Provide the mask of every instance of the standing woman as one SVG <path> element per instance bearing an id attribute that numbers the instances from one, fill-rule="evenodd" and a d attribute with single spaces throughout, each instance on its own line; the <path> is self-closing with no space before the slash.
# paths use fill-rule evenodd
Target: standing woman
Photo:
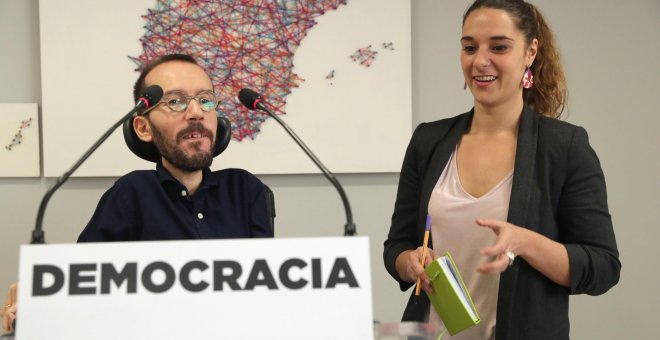
<path id="1" fill-rule="evenodd" d="M 563 110 L 567 95 L 565 80 L 552 34 L 541 15 L 534 6 L 521 0 L 477 0 L 468 9 L 463 18 L 461 62 L 465 81 L 474 98 L 473 110 L 455 117 L 419 125 L 413 134 L 404 159 L 390 231 L 384 245 L 384 260 L 387 270 L 399 283 L 402 290 L 410 288 L 420 277 L 423 290 L 430 291 L 430 282 L 421 265 L 421 247 L 427 213 L 432 218 L 431 237 L 429 244 L 434 258 L 448 250 L 452 253 L 481 317 L 481 323 L 456 335 L 456 339 L 569 339 L 568 298 L 570 294 L 601 295 L 618 282 L 621 267 L 610 215 L 608 211 L 605 182 L 598 158 L 589 144 L 586 130 L 557 119 Z M 403 316 L 403 321 L 425 321 L 442 324 L 425 294 L 417 298 L 412 294 Z"/>

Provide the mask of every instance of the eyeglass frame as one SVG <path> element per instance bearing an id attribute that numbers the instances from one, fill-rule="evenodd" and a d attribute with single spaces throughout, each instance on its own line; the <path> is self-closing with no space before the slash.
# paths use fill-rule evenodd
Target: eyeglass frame
<path id="1" fill-rule="evenodd" d="M 141 116 L 145 116 L 152 111 L 162 104 L 164 104 L 174 113 L 183 113 L 187 111 L 189 107 L 190 103 L 193 99 L 197 101 L 200 107 L 203 112 L 213 112 L 220 105 L 220 101 L 214 92 L 210 90 L 206 90 L 201 92 L 194 96 L 189 96 L 181 91 L 172 91 L 164 95 L 159 102 L 154 105 L 141 113 Z M 179 111 L 172 108 L 165 100 L 168 95 L 173 94 L 180 94 L 182 98 L 185 98 L 186 102 L 185 108 Z M 200 96 L 204 94 L 211 94 L 214 100 L 215 106 L 207 111 L 203 107 L 200 101 Z"/>

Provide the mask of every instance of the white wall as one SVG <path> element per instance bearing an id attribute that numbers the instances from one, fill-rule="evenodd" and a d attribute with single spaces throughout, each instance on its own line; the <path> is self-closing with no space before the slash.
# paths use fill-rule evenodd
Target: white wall
<path id="1" fill-rule="evenodd" d="M 539 6 L 554 29 L 562 51 L 569 81 L 570 103 L 567 120 L 586 127 L 590 134 L 591 142 L 600 157 L 608 184 L 609 200 L 623 265 L 621 282 L 606 295 L 599 297 L 575 296 L 571 301 L 572 337 L 576 339 L 645 339 L 655 332 L 654 308 L 660 301 L 656 290 L 660 283 L 660 259 L 654 254 L 656 240 L 660 240 L 659 177 L 660 160 L 658 156 L 660 115 L 655 99 L 660 93 L 660 66 L 660 3 L 656 0 L 639 0 L 624 2 L 612 0 L 561 1 L 539 0 L 533 2 Z M 470 95 L 463 91 L 458 57 L 461 16 L 469 1 L 413 0 L 412 4 L 413 64 L 413 123 L 428 121 L 466 111 L 470 106 Z M 408 293 L 401 293 L 382 267 L 381 253 L 395 197 L 398 174 L 344 174 L 339 176 L 351 201 L 358 232 L 371 238 L 374 317 L 384 321 L 398 321 Z M 37 0 L 1 0 L 0 8 L 0 102 L 41 102 L 38 15 Z M 279 175 L 261 177 L 275 191 L 277 206 L 276 237 L 341 235 L 344 222 L 343 210 L 334 190 L 321 175 Z M 0 295 L 17 276 L 18 246 L 28 242 L 42 195 L 55 180 L 51 179 L 4 179 L 0 180 Z M 73 242 L 91 215 L 101 194 L 112 184 L 115 178 L 73 178 L 53 196 L 45 217 L 46 240 L 50 243 Z M 292 144 L 292 152 L 300 151 Z"/>

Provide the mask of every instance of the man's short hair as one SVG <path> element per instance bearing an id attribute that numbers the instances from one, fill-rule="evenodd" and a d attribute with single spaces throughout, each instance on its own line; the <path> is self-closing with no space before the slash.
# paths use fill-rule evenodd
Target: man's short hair
<path id="1" fill-rule="evenodd" d="M 140 97 L 146 89 L 145 83 L 145 79 L 148 74 L 157 66 L 166 62 L 173 61 L 177 61 L 188 62 L 199 66 L 196 60 L 190 55 L 182 54 L 174 53 L 176 54 L 170 54 L 158 57 L 145 65 L 141 70 L 141 73 L 134 86 L 133 94 L 134 98 L 134 102 L 137 102 Z"/>

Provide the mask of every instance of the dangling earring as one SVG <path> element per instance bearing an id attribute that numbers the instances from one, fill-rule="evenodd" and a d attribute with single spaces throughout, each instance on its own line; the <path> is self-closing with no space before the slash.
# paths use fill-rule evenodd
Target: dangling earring
<path id="1" fill-rule="evenodd" d="M 466 90 L 467 86 L 467 82 L 465 80 L 464 83 L 464 88 L 462 89 Z"/>
<path id="2" fill-rule="evenodd" d="M 532 71 L 531 70 L 530 66 L 528 66 L 525 72 L 522 80 L 522 84 L 523 88 L 527 89 L 532 88 L 533 84 L 534 84 Z"/>

